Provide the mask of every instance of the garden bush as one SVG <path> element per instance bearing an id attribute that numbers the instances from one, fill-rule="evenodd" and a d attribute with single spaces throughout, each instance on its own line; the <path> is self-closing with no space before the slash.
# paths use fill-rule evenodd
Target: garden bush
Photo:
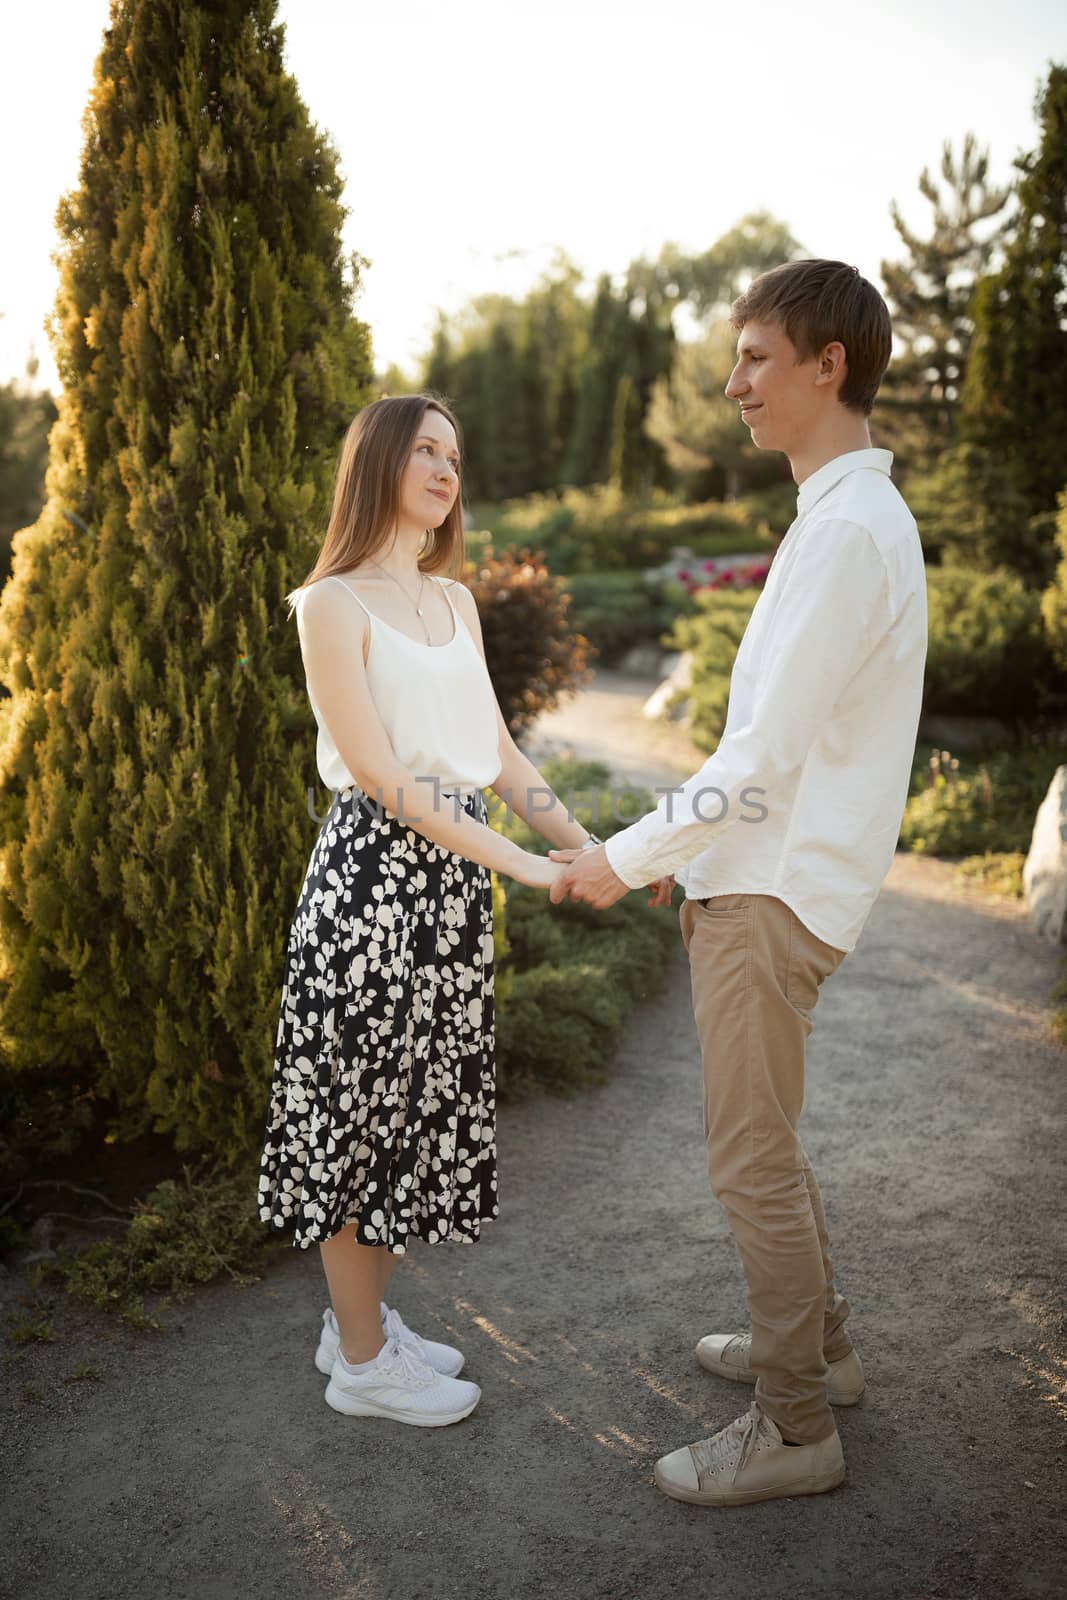
<path id="1" fill-rule="evenodd" d="M 1059 497 L 1055 523 L 1058 563 L 1051 582 L 1042 597 L 1042 615 L 1054 660 L 1058 668 L 1067 675 L 1067 487 Z"/>
<path id="2" fill-rule="evenodd" d="M 1010 747 L 988 744 L 956 756 L 945 750 L 934 749 L 915 761 L 900 836 L 900 848 L 938 856 L 964 857 L 1029 851 L 1035 817 L 1057 767 L 1065 760 L 1063 739 L 1029 735 Z"/>
<path id="3" fill-rule="evenodd" d="M 552 907 L 543 892 L 508 883 L 505 914 L 508 954 L 502 968 L 505 998 L 497 1012 L 497 1082 L 501 1099 L 514 1099 L 541 1087 L 562 1093 L 607 1078 L 618 1039 L 636 1003 L 657 991 L 678 932 L 673 908 L 648 909 L 646 890 L 629 895 L 605 912 L 571 902 Z M 554 760 L 543 763 L 541 773 L 584 825 L 606 839 L 652 806 L 653 796 L 627 789 L 612 809 L 605 802 L 612 775 L 601 763 Z M 519 817 L 506 818 L 501 807 L 493 824 L 526 848 L 545 854 L 550 847 Z M 594 793 L 602 803 L 588 803 Z"/>
<path id="4" fill-rule="evenodd" d="M 528 547 L 540 551 L 551 570 L 568 574 L 641 569 L 664 564 L 675 547 L 688 547 L 701 556 L 773 549 L 781 517 L 778 501 L 684 503 L 660 490 L 642 499 L 629 498 L 610 485 L 590 489 L 567 489 L 508 502 L 501 507 L 478 507 L 473 519 L 489 528 L 497 548 Z"/>
<path id="5" fill-rule="evenodd" d="M 1057 663 L 1042 615 L 1041 594 L 1004 567 L 988 574 L 961 567 L 927 568 L 929 636 L 923 708 L 926 713 L 994 716 L 1020 730 L 1059 716 L 1067 709 L 1067 671 Z"/>
<path id="6" fill-rule="evenodd" d="M 570 615 L 571 600 L 561 582 L 550 574 L 542 560 L 525 550 L 496 553 L 486 546 L 477 565 L 472 562 L 463 575 L 476 600 L 488 667 L 504 718 L 513 734 L 518 735 L 542 712 L 553 707 L 563 695 L 589 681 L 588 642 L 575 628 Z"/>
<path id="7" fill-rule="evenodd" d="M 1027 586 L 1041 588 L 1050 580 L 1055 562 L 1054 521 L 1046 514 L 1033 515 L 1023 494 L 1013 485 L 1011 473 L 997 456 L 973 443 L 960 443 L 945 452 L 930 472 L 910 477 L 907 491 L 908 503 L 917 521 L 927 559 L 990 574 L 1002 567 L 1017 575 Z"/>
<path id="8" fill-rule="evenodd" d="M 982 574 L 958 567 L 926 568 L 929 633 L 923 704 L 924 714 L 990 716 L 1011 725 L 1017 738 L 1027 731 L 1039 735 L 1060 724 L 1067 713 L 1067 670 L 1057 662 L 1042 616 L 1042 596 L 1007 569 Z M 702 749 L 714 750 L 725 726 L 730 674 L 758 589 L 698 593 L 698 609 L 677 619 L 671 637 L 672 648 L 693 652 L 692 733 Z"/>
<path id="9" fill-rule="evenodd" d="M 599 664 L 613 665 L 633 646 L 647 643 L 662 644 L 678 617 L 693 611 L 694 605 L 684 587 L 668 580 L 649 580 L 640 572 L 614 572 L 573 574 L 564 580 L 572 599 L 575 627 L 596 647 Z"/>
<path id="10" fill-rule="evenodd" d="M 699 748 L 711 752 L 716 749 L 726 723 L 731 673 L 740 643 L 761 589 L 753 587 L 737 590 L 700 590 L 695 598 L 698 609 L 692 614 L 678 618 L 671 636 L 672 649 L 691 652 L 692 670 L 691 687 L 682 695 L 691 702 L 690 736 Z"/>

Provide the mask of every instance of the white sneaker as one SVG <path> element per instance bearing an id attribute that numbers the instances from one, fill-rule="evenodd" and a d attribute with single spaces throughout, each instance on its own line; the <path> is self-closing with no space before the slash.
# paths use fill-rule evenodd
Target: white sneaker
<path id="1" fill-rule="evenodd" d="M 661 1457 L 654 1470 L 655 1482 L 666 1495 L 689 1504 L 727 1506 L 824 1492 L 844 1481 L 845 1465 L 838 1432 L 814 1444 L 786 1445 L 776 1425 L 754 1403 L 749 1411 L 711 1437 Z"/>
<path id="2" fill-rule="evenodd" d="M 460 1421 L 477 1406 L 482 1391 L 476 1384 L 438 1374 L 409 1348 L 389 1338 L 373 1363 L 360 1373 L 347 1372 L 338 1353 L 324 1397 L 332 1408 L 347 1415 L 388 1417 L 405 1424 L 426 1427 L 444 1426 Z"/>
<path id="3" fill-rule="evenodd" d="M 721 1376 L 749 1383 L 756 1383 L 757 1375 L 751 1368 L 751 1333 L 737 1335 L 714 1334 L 703 1337 L 696 1346 L 697 1360 L 705 1369 Z M 846 1406 L 856 1404 L 864 1393 L 865 1381 L 860 1358 L 854 1349 L 845 1356 L 829 1364 L 828 1400 L 833 1405 Z"/>
<path id="4" fill-rule="evenodd" d="M 398 1311 L 387 1307 L 383 1301 L 380 1306 L 383 1329 L 387 1340 L 391 1338 L 410 1347 L 435 1371 L 449 1377 L 455 1377 L 463 1369 L 464 1357 L 460 1351 L 450 1346 L 422 1338 L 405 1324 Z M 315 1364 L 318 1370 L 328 1376 L 332 1373 L 334 1360 L 339 1350 L 340 1338 L 339 1329 L 332 1307 L 328 1307 L 323 1311 L 321 1335 L 315 1357 Z"/>

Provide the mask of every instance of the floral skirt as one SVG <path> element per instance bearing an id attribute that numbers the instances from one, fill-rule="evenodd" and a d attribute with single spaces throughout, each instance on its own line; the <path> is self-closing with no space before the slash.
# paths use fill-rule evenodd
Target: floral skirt
<path id="1" fill-rule="evenodd" d="M 342 790 L 336 798 L 312 851 L 288 940 L 270 1100 L 260 1165 L 258 1217 L 277 1231 L 292 1226 L 294 1247 L 323 1241 L 353 1222 L 356 1240 L 403 1254 L 409 1239 L 474 1241 L 483 1220 L 497 1216 L 492 896 L 489 870 L 427 840 L 354 790 Z M 479 791 L 459 802 L 478 821 L 486 820 L 484 798 Z"/>

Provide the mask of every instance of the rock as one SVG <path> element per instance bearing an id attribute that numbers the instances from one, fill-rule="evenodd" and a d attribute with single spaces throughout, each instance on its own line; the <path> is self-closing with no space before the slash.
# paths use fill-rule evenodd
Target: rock
<path id="1" fill-rule="evenodd" d="M 676 656 L 667 658 L 667 663 L 672 663 L 665 677 L 642 706 L 642 716 L 651 719 L 667 718 L 680 721 L 687 713 L 688 701 L 671 710 L 669 703 L 676 692 L 689 689 L 692 676 L 692 652 L 683 652 Z"/>
<path id="2" fill-rule="evenodd" d="M 1048 790 L 1036 816 L 1029 850 L 1023 869 L 1023 882 L 1030 919 L 1037 932 L 1051 943 L 1067 943 L 1067 765 L 1060 765 L 1054 774 Z"/>
<path id="3" fill-rule="evenodd" d="M 36 1219 L 29 1230 L 29 1241 L 32 1247 L 38 1250 L 48 1250 L 52 1243 L 54 1231 L 54 1219 L 46 1215 Z"/>
<path id="4" fill-rule="evenodd" d="M 646 641 L 633 646 L 618 664 L 618 670 L 630 674 L 648 677 L 658 677 L 662 671 L 663 651 L 654 643 Z"/>

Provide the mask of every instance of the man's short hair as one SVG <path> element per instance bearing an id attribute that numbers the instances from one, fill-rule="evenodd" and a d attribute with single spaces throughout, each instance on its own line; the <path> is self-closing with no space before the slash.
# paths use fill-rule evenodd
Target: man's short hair
<path id="1" fill-rule="evenodd" d="M 732 304 L 730 323 L 739 332 L 748 321 L 770 322 L 782 328 L 795 347 L 800 361 L 812 358 L 830 342 L 839 341 L 845 347 L 847 370 L 838 397 L 842 405 L 869 415 L 892 352 L 892 332 L 888 309 L 881 295 L 853 266 L 834 260 L 810 259 L 785 262 L 759 275 Z"/>

